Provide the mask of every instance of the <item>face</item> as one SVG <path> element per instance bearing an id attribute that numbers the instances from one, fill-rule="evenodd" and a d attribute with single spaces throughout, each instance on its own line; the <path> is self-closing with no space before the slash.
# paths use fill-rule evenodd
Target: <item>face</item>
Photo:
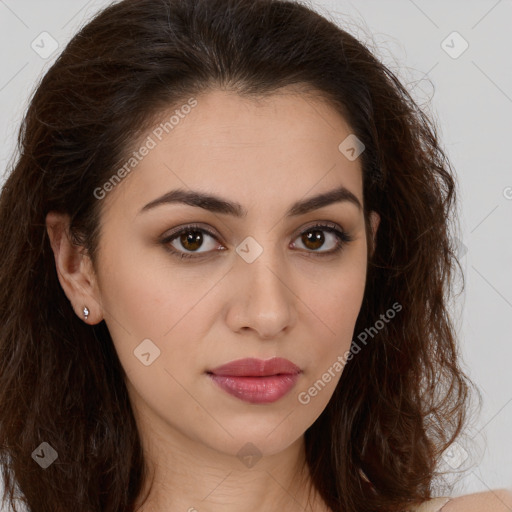
<path id="1" fill-rule="evenodd" d="M 263 100 L 244 99 L 232 93 L 217 91 L 196 97 L 197 104 L 169 130 L 152 129 L 140 140 L 150 148 L 129 174 L 103 198 L 102 228 L 97 263 L 88 298 L 92 320 L 105 319 L 126 375 L 131 400 L 141 428 L 170 443 L 199 445 L 224 455 L 235 455 L 250 442 L 264 455 L 276 454 L 298 440 L 326 407 L 342 371 L 340 360 L 350 346 L 365 287 L 367 256 L 366 233 L 363 212 L 362 174 L 359 158 L 349 159 L 337 148 L 352 131 L 340 115 L 327 104 L 299 94 L 275 94 Z M 216 197 L 219 201 L 190 199 L 186 205 L 175 193 L 173 201 L 154 203 L 158 198 L 177 190 Z M 211 373 L 228 362 L 255 357 L 254 365 L 240 364 Z M 294 367 L 262 363 L 273 358 L 287 359 Z M 309 199 L 338 190 L 338 194 L 325 201 Z M 376 230 L 379 218 L 373 214 L 371 229 Z M 174 111 L 162 114 L 162 123 L 169 119 Z"/>

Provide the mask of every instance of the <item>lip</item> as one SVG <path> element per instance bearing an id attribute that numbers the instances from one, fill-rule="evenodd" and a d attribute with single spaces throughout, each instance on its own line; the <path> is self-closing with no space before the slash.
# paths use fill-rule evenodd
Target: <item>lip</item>
<path id="1" fill-rule="evenodd" d="M 301 372 L 300 368 L 287 359 L 277 357 L 267 360 L 249 358 L 241 359 L 227 363 L 207 372 L 208 376 L 222 389 L 229 394 L 249 403 L 261 404 L 275 402 L 287 394 L 295 385 Z"/>

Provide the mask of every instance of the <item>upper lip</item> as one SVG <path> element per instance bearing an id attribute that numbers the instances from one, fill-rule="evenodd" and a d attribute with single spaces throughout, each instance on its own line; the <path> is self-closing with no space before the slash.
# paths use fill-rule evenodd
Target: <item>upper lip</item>
<path id="1" fill-rule="evenodd" d="M 269 376 L 281 374 L 296 374 L 301 372 L 301 369 L 290 361 L 283 358 L 276 357 L 266 360 L 251 358 L 247 358 L 235 360 L 220 366 L 208 372 L 216 375 L 225 376 L 243 376 L 248 377 L 252 376 L 257 377 Z"/>

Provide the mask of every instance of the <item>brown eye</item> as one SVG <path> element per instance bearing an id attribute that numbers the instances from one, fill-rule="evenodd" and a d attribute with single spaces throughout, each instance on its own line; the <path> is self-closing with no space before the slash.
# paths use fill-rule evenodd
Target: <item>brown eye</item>
<path id="1" fill-rule="evenodd" d="M 180 242 L 185 249 L 191 251 L 195 251 L 200 248 L 203 242 L 203 237 L 202 232 L 194 230 L 195 231 L 186 231 L 181 234 L 180 238 Z"/>
<path id="2" fill-rule="evenodd" d="M 208 229 L 194 225 L 188 225 L 172 233 L 161 241 L 165 248 L 175 256 L 181 259 L 207 257 L 213 256 L 215 252 L 223 251 L 226 249 L 218 240 L 217 236 Z M 354 239 L 334 224 L 318 224 L 303 231 L 295 240 L 300 240 L 299 245 L 292 243 L 292 247 L 297 247 L 304 252 L 313 256 L 329 256 L 341 251 L 345 245 Z M 328 246 L 326 250 L 318 250 L 326 245 Z"/>
<path id="3" fill-rule="evenodd" d="M 322 231 L 314 229 L 316 230 L 309 230 L 303 233 L 301 238 L 303 242 L 306 247 L 312 250 L 316 250 L 320 248 L 325 242 L 325 237 Z"/>
<path id="4" fill-rule="evenodd" d="M 332 224 L 326 225 L 320 224 L 309 227 L 301 233 L 297 239 L 301 241 L 297 247 L 318 256 L 331 255 L 341 250 L 347 242 L 352 241 L 352 237 Z M 329 246 L 324 250 L 318 250 L 327 244 Z"/>
<path id="5" fill-rule="evenodd" d="M 206 256 L 206 253 L 210 253 L 217 248 L 222 247 L 217 241 L 216 235 L 204 228 L 194 225 L 190 225 L 176 231 L 172 234 L 162 240 L 161 243 L 172 253 L 182 258 Z"/>

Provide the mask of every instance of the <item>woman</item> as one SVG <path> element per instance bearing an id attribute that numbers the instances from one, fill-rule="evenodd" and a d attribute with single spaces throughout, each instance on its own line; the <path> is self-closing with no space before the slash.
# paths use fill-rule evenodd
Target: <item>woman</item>
<path id="1" fill-rule="evenodd" d="M 353 37 L 299 3 L 265 0 L 124 0 L 105 9 L 76 35 L 37 87 L 20 131 L 20 155 L 1 193 L 0 348 L 0 434 L 7 494 L 13 507 L 16 491 L 32 511 L 136 511 L 179 510 L 312 511 L 317 512 L 507 510 L 511 503 L 507 490 L 434 500 L 440 457 L 460 434 L 465 423 L 470 382 L 459 367 L 455 336 L 446 304 L 456 261 L 448 228 L 455 199 L 455 182 L 433 126 L 392 73 Z"/>

